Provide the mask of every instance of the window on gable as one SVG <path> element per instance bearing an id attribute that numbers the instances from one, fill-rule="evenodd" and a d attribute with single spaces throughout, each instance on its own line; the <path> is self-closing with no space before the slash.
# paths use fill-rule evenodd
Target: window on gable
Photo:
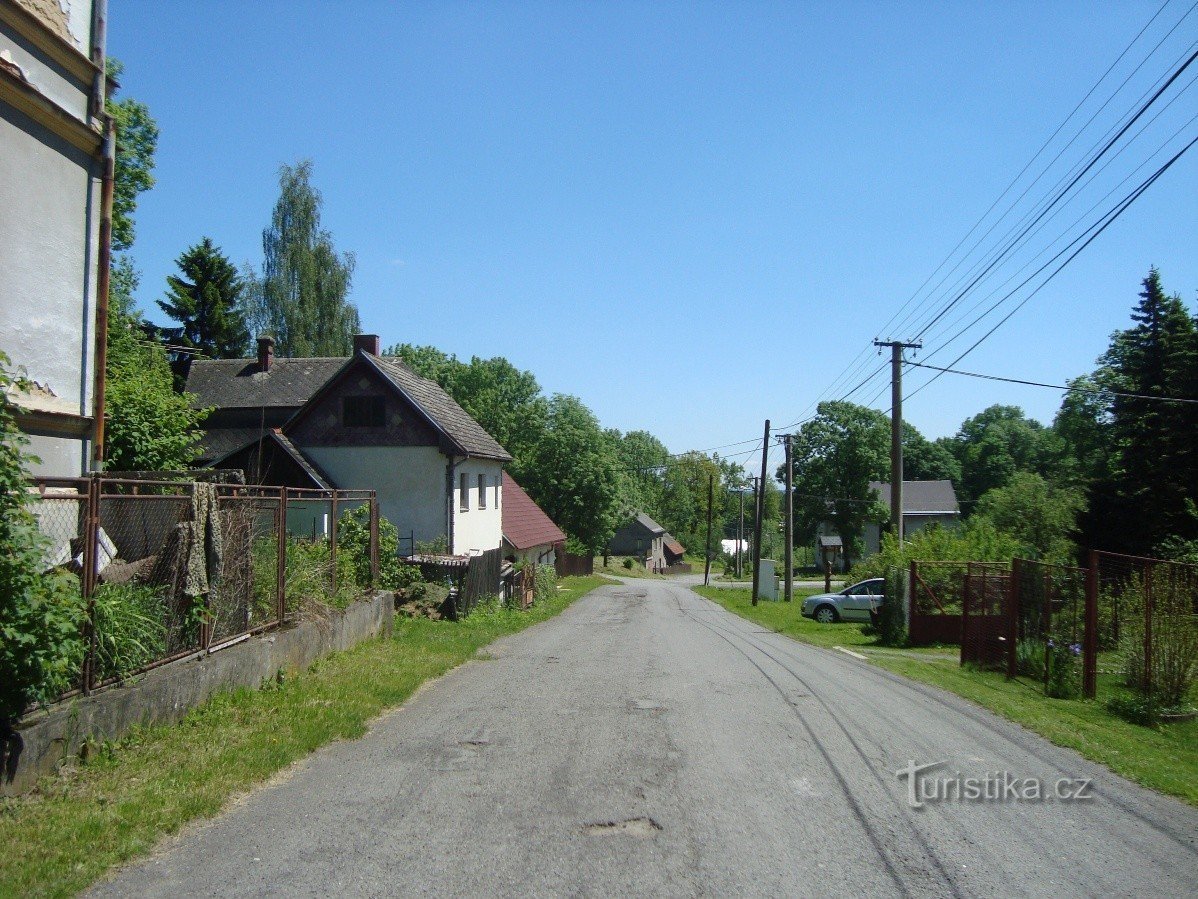
<path id="1" fill-rule="evenodd" d="M 459 477 L 460 511 L 465 512 L 469 511 L 469 482 L 467 473 L 461 473 Z"/>
<path id="2" fill-rule="evenodd" d="M 348 428 L 379 428 L 385 426 L 385 400 L 383 396 L 346 396 L 342 398 L 343 414 L 343 425 Z"/>
<path id="3" fill-rule="evenodd" d="M 487 509 L 487 499 L 486 476 L 480 473 L 477 477 L 477 482 L 479 498 L 479 509 Z"/>

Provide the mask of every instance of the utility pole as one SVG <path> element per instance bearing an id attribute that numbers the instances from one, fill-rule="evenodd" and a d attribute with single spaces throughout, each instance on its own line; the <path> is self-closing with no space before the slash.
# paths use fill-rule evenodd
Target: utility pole
<path id="1" fill-rule="evenodd" d="M 770 420 L 766 419 L 764 426 L 764 435 L 762 445 L 762 452 L 760 476 L 758 480 L 758 491 L 756 505 L 756 514 L 754 526 L 753 570 L 752 605 L 756 606 L 759 600 L 762 520 L 764 514 L 766 473 L 768 464 L 768 451 L 770 435 Z"/>
<path id="2" fill-rule="evenodd" d="M 882 341 L 874 339 L 874 345 L 878 347 L 889 346 L 891 351 L 892 398 L 891 411 L 891 479 L 890 489 L 891 523 L 893 532 L 900 545 L 903 539 L 902 499 L 903 463 L 902 440 L 902 354 L 903 348 L 918 349 L 922 348 L 922 342 Z"/>
<path id="3" fill-rule="evenodd" d="M 793 597 L 793 468 L 792 435 L 788 433 L 784 436 L 785 458 L 785 486 L 786 490 L 784 527 L 785 531 L 784 561 L 785 569 L 785 581 L 784 598 L 785 602 L 791 602 Z"/>
<path id="4" fill-rule="evenodd" d="M 737 534 L 737 541 L 735 563 L 735 568 L 736 576 L 739 580 L 742 574 L 742 563 L 744 536 L 744 493 L 742 488 L 737 489 L 739 504 L 739 522 Z"/>
<path id="5" fill-rule="evenodd" d="M 706 533 L 705 556 L 704 586 L 708 586 L 710 578 L 711 558 L 712 520 L 713 512 L 714 490 L 714 475 L 709 473 L 709 482 L 707 512 L 707 524 Z"/>

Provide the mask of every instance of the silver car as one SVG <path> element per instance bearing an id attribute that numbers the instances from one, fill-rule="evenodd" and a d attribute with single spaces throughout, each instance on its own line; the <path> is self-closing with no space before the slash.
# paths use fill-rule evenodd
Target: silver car
<path id="1" fill-rule="evenodd" d="M 801 611 L 802 615 L 821 623 L 830 623 L 840 621 L 870 621 L 872 616 L 880 607 L 884 601 L 884 578 L 875 578 L 863 581 L 848 587 L 839 592 L 813 595 L 804 600 Z"/>

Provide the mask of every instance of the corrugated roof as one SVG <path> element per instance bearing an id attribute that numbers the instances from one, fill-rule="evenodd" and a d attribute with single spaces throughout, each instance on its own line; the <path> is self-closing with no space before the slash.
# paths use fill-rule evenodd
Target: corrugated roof
<path id="1" fill-rule="evenodd" d="M 528 495 L 506 471 L 502 477 L 502 529 L 504 539 L 516 549 L 522 551 L 538 546 L 558 543 L 566 540 L 566 535 Z"/>
<path id="2" fill-rule="evenodd" d="M 902 494 L 903 514 L 929 513 L 936 514 L 950 514 L 960 512 L 953 486 L 951 480 L 932 480 L 910 481 L 904 480 Z M 881 503 L 889 508 L 890 501 L 890 484 L 874 481 L 868 485 L 878 492 Z"/>

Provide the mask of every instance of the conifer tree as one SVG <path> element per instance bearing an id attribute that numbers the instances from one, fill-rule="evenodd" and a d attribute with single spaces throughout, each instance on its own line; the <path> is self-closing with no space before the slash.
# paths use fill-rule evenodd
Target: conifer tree
<path id="1" fill-rule="evenodd" d="M 248 352 L 249 336 L 241 306 L 243 284 L 236 268 L 209 237 L 205 237 L 175 260 L 181 274 L 168 276 L 166 297 L 157 304 L 166 315 L 180 323 L 178 328 L 164 329 L 164 336 L 171 343 L 194 349 L 206 358 L 241 358 Z"/>

